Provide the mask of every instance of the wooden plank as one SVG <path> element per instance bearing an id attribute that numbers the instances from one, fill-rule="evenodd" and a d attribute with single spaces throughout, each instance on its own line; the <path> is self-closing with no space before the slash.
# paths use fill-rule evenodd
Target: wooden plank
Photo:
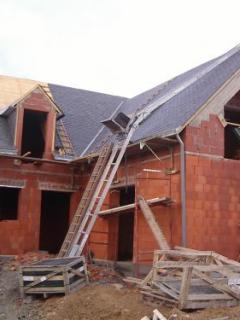
<path id="1" fill-rule="evenodd" d="M 57 271 L 52 272 L 47 275 L 43 277 L 40 278 L 42 279 L 37 279 L 37 280 L 31 283 L 24 287 L 24 291 L 26 292 L 27 291 L 31 288 L 42 282 L 46 281 L 47 280 L 61 272 L 62 271 L 58 269 Z"/>
<path id="2" fill-rule="evenodd" d="M 87 285 L 86 284 L 86 283 L 85 279 L 82 278 L 76 281 L 71 284 L 70 285 L 70 291 L 77 289 L 79 289 L 80 285 L 83 286 Z"/>
<path id="3" fill-rule="evenodd" d="M 31 288 L 29 288 L 27 292 L 24 293 L 27 294 L 35 294 L 52 293 L 65 293 L 65 288 L 63 287 L 36 287 L 38 288 L 33 287 Z"/>
<path id="4" fill-rule="evenodd" d="M 134 283 L 134 284 L 141 285 L 143 280 L 141 279 L 136 278 L 132 277 L 128 277 L 122 280 L 125 282 Z"/>
<path id="5" fill-rule="evenodd" d="M 23 281 L 26 282 L 40 280 L 41 282 L 41 278 L 45 276 L 46 275 L 34 276 L 36 275 L 30 276 L 23 275 Z M 63 281 L 63 275 L 61 274 L 62 275 L 53 276 L 52 278 L 48 279 L 49 282 L 56 281 Z M 73 277 L 73 275 L 70 275 L 70 277 Z"/>
<path id="6" fill-rule="evenodd" d="M 154 310 L 153 311 L 153 315 L 152 320 L 168 320 L 159 312 L 160 311 L 156 309 Z"/>
<path id="7" fill-rule="evenodd" d="M 170 249 L 170 247 L 159 225 L 156 220 L 152 211 L 148 205 L 144 198 L 139 196 L 138 199 L 139 205 L 142 212 L 154 236 L 158 244 L 161 249 Z"/>
<path id="8" fill-rule="evenodd" d="M 162 283 L 167 287 L 173 291 L 177 294 L 179 295 L 180 294 L 179 290 L 175 289 L 177 288 L 175 287 L 170 283 L 165 281 L 159 281 Z M 178 281 L 179 283 L 181 282 L 179 281 Z"/>
<path id="9" fill-rule="evenodd" d="M 181 282 L 181 278 L 173 277 L 163 276 L 159 276 L 158 279 L 158 281 L 163 282 L 165 284 L 171 285 L 173 286 Z M 197 286 L 201 286 L 206 285 L 206 282 L 199 278 L 192 278 L 191 283 L 192 285 Z M 215 278 L 218 282 L 227 284 L 228 279 L 227 278 L 219 277 L 220 278 Z"/>
<path id="10" fill-rule="evenodd" d="M 183 261 L 160 261 L 155 264 L 154 268 L 178 268 L 193 267 L 201 265 L 201 263 L 204 265 L 204 263 L 201 262 L 197 262 Z"/>
<path id="11" fill-rule="evenodd" d="M 232 297 L 226 294 L 221 293 L 217 294 L 203 294 L 199 293 L 201 294 L 189 294 L 187 300 L 190 301 L 200 301 L 221 300 L 232 300 Z"/>
<path id="12" fill-rule="evenodd" d="M 197 252 L 189 251 L 173 250 L 169 250 L 164 249 L 160 250 L 155 250 L 154 253 L 158 254 L 171 256 L 178 257 L 195 258 L 207 257 L 211 256 L 211 252 L 207 251 L 202 251 L 204 252 L 199 251 Z"/>
<path id="13" fill-rule="evenodd" d="M 69 279 L 68 274 L 69 276 L 68 271 L 64 271 L 63 276 L 64 280 L 65 294 L 66 295 L 68 295 L 70 292 Z"/>
<path id="14" fill-rule="evenodd" d="M 179 300 L 179 295 L 175 292 L 169 288 L 167 287 L 163 284 L 159 282 L 153 282 L 154 287 L 155 286 L 159 289 L 165 294 L 166 294 L 177 301 Z"/>
<path id="15" fill-rule="evenodd" d="M 240 274 L 240 270 L 239 266 L 231 265 L 207 265 L 209 266 L 203 265 L 199 265 L 195 267 L 197 268 L 196 269 L 200 271 L 207 272 L 218 272 L 223 274 L 227 276 L 236 276 L 239 272 Z"/>
<path id="16" fill-rule="evenodd" d="M 238 294 L 232 290 L 231 289 L 228 285 L 217 283 L 216 280 L 211 279 L 209 276 L 199 271 L 194 268 L 193 271 L 194 275 L 198 276 L 200 278 L 211 285 L 211 286 L 220 291 L 224 293 L 227 293 L 238 300 L 240 300 L 240 294 Z"/>
<path id="17" fill-rule="evenodd" d="M 177 250 L 185 252 L 193 253 L 197 253 L 195 254 L 200 253 L 206 255 L 212 255 L 213 251 L 202 251 L 190 248 L 179 246 L 174 246 L 174 249 Z"/>
<path id="18" fill-rule="evenodd" d="M 85 259 L 85 256 L 84 258 L 84 268 L 85 278 L 87 285 L 89 282 L 89 277 L 88 273 L 87 266 Z"/>
<path id="19" fill-rule="evenodd" d="M 226 264 L 234 265 L 238 267 L 240 267 L 240 263 L 234 260 L 228 258 L 215 252 L 212 253 L 212 254 L 214 258 Z"/>
<path id="20" fill-rule="evenodd" d="M 186 309 L 190 309 L 194 310 L 195 309 L 218 308 L 233 307 L 239 305 L 238 301 L 234 299 L 230 300 L 226 300 L 204 301 L 188 301 L 186 304 L 185 310 Z"/>
<path id="21" fill-rule="evenodd" d="M 20 294 L 21 298 L 24 298 L 24 288 L 23 290 L 24 285 L 22 273 L 22 269 L 20 266 L 19 270 L 18 281 L 19 279 Z"/>
<path id="22" fill-rule="evenodd" d="M 152 281 L 153 273 L 153 268 L 142 281 L 142 285 L 146 285 L 151 279 Z"/>
<path id="23" fill-rule="evenodd" d="M 188 268 L 184 268 L 181 284 L 180 292 L 179 303 L 179 307 L 180 309 L 184 309 L 186 305 L 187 300 L 190 286 L 191 285 L 192 271 L 193 270 L 192 267 L 186 267 Z"/>
<path id="24" fill-rule="evenodd" d="M 86 277 L 85 273 L 82 273 L 77 270 L 70 268 L 69 267 L 69 271 L 75 275 L 76 275 L 81 278 L 86 278 Z"/>
<path id="25" fill-rule="evenodd" d="M 176 305 L 176 300 L 174 300 L 165 296 L 162 295 L 158 292 L 152 290 L 148 291 L 146 290 L 142 290 L 139 292 L 145 296 L 148 296 L 156 299 L 165 301 L 170 303 Z"/>
<path id="26" fill-rule="evenodd" d="M 132 203 L 132 204 L 125 205 L 117 207 L 104 210 L 100 211 L 98 215 L 103 216 L 111 214 L 124 212 L 129 211 L 130 211 L 136 207 L 136 203 Z M 155 198 L 147 200 L 146 199 L 147 204 L 151 206 L 152 205 L 159 204 L 169 199 L 166 197 L 158 197 L 160 198 Z"/>

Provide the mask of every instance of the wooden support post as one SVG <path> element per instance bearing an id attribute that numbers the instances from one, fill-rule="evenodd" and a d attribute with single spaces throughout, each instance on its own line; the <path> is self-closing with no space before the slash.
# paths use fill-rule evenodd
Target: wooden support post
<path id="1" fill-rule="evenodd" d="M 139 196 L 138 201 L 139 199 L 139 205 L 144 216 L 149 226 L 152 231 L 155 238 L 161 250 L 162 249 L 166 249 L 166 250 L 170 249 L 170 247 L 163 233 L 156 220 L 152 211 L 148 205 L 144 198 Z"/>
<path id="2" fill-rule="evenodd" d="M 23 300 L 25 296 L 24 289 L 24 285 L 23 274 L 22 269 L 23 268 L 19 267 L 19 274 L 18 278 L 19 280 L 20 296 Z"/>
<path id="3" fill-rule="evenodd" d="M 183 274 L 182 279 L 180 292 L 179 305 L 179 309 L 184 309 L 186 306 L 186 304 L 188 296 L 190 286 L 191 282 L 192 272 L 193 268 L 191 267 L 187 267 L 183 269 Z"/>
<path id="4" fill-rule="evenodd" d="M 83 264 L 84 262 L 84 272 L 87 285 L 88 283 L 89 285 L 89 278 L 88 274 L 87 267 L 85 259 L 84 260 Z"/>
<path id="5" fill-rule="evenodd" d="M 64 286 L 65 290 L 65 295 L 68 295 L 70 293 L 70 289 L 69 276 L 68 270 L 64 270 L 63 273 Z"/>

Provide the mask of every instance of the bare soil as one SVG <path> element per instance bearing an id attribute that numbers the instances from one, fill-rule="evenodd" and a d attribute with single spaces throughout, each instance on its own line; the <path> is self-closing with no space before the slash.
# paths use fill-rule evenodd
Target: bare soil
<path id="1" fill-rule="evenodd" d="M 113 320 L 139 320 L 146 315 L 150 317 L 154 308 L 158 308 L 161 313 L 171 320 L 213 320 L 217 319 L 236 320 L 240 320 L 240 306 L 234 308 L 212 309 L 197 311 L 190 313 L 184 313 L 176 309 L 165 306 L 148 305 L 143 302 L 141 295 L 136 288 L 129 288 L 124 285 L 120 276 L 116 277 L 113 272 L 110 272 L 110 278 L 107 277 L 108 272 L 104 269 L 100 272 L 101 276 L 99 279 L 99 271 L 92 279 L 91 284 L 67 296 L 55 296 L 46 300 L 37 298 L 28 297 L 24 300 L 20 299 L 18 286 L 17 271 L 11 267 L 11 264 L 7 258 L 0 257 L 0 320 L 94 320 L 92 319 L 100 320 L 104 319 Z"/>
<path id="2" fill-rule="evenodd" d="M 168 307 L 163 305 L 161 306 L 147 305 L 143 302 L 140 294 L 136 289 L 124 288 L 118 288 L 117 284 L 105 285 L 91 285 L 74 294 L 58 299 L 50 299 L 44 304 L 43 319 L 50 320 L 89 320 L 96 319 L 101 320 L 105 319 L 112 320 L 139 320 L 146 315 L 151 317 L 153 309 L 157 308 L 163 315 L 169 319 L 184 320 L 233 320 L 240 320 L 240 307 L 197 311 L 190 313 L 186 313 L 182 312 L 177 309 Z"/>

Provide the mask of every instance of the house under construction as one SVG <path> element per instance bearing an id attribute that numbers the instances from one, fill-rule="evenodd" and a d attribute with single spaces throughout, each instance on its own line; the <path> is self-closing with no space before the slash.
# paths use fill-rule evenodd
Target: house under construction
<path id="1" fill-rule="evenodd" d="M 0 254 L 14 254 L 37 250 L 46 250 L 53 254 L 59 252 L 68 229 L 105 142 L 112 141 L 118 126 L 124 127 L 125 122 L 140 114 L 143 118 L 140 124 L 136 127 L 102 205 L 86 243 L 84 250 L 90 252 L 97 259 L 116 261 L 132 261 L 134 265 L 144 264 L 151 260 L 153 251 L 159 245 L 139 205 L 139 199 L 145 198 L 151 208 L 168 241 L 172 246 L 181 244 L 201 250 L 214 250 L 232 258 L 238 258 L 240 245 L 239 229 L 240 209 L 240 196 L 238 192 L 240 184 L 240 49 L 236 47 L 225 54 L 199 66 L 131 99 L 29 80 L 0 76 Z"/>

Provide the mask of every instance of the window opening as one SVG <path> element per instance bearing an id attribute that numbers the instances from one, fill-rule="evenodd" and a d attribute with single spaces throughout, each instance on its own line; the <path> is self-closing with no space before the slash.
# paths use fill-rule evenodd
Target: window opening
<path id="1" fill-rule="evenodd" d="M 0 187 L 0 220 L 17 220 L 18 218 L 18 211 L 19 193 L 19 189 L 15 188 L 5 187 Z"/>
<path id="2" fill-rule="evenodd" d="M 226 125 L 224 131 L 224 157 L 230 159 L 234 159 L 239 160 L 240 158 L 240 103 L 240 91 L 225 105 L 224 110 L 224 117 Z"/>
<path id="3" fill-rule="evenodd" d="M 26 154 L 30 157 L 38 158 L 42 158 L 45 150 L 45 137 L 47 113 L 29 110 L 24 110 L 23 128 L 22 135 L 22 144 L 21 153 L 22 155 Z"/>

